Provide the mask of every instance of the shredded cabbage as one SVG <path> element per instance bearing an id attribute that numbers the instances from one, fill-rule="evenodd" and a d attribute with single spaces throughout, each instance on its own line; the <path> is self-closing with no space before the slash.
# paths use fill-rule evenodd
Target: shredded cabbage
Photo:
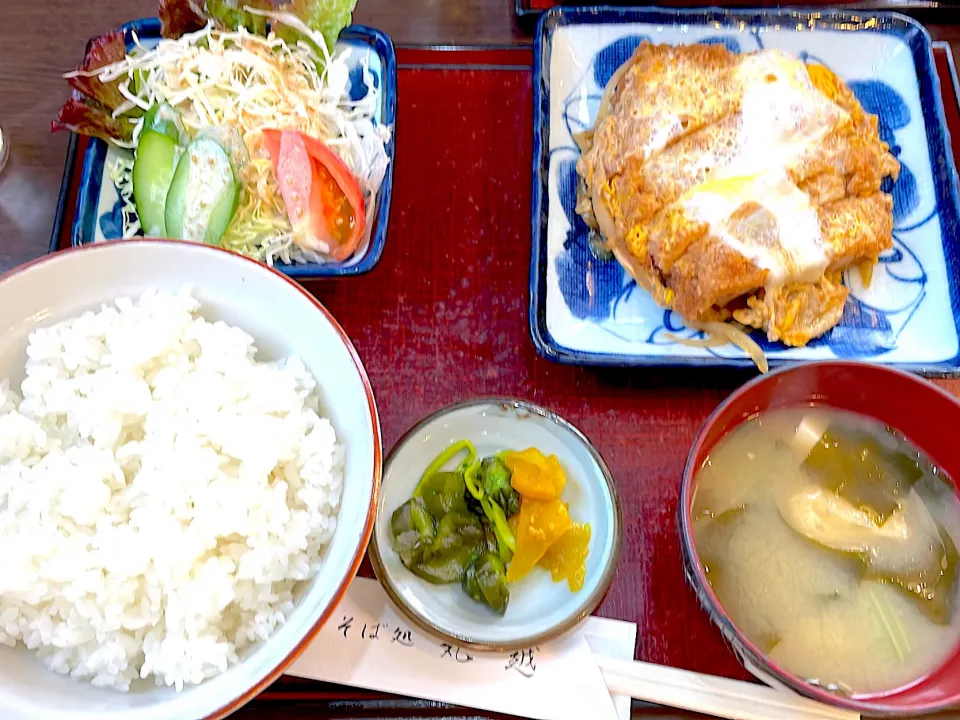
<path id="1" fill-rule="evenodd" d="M 133 197 L 133 160 L 119 156 L 109 170 L 109 176 L 117 188 L 121 201 L 121 207 L 123 239 L 129 239 L 136 236 L 141 231 L 141 226 Z"/>
<path id="2" fill-rule="evenodd" d="M 265 15 L 276 25 L 287 25 L 309 39 L 289 45 L 273 33 L 266 37 L 252 34 L 241 28 L 235 32 L 220 32 L 211 25 L 175 40 L 163 39 L 154 49 L 147 49 L 134 37 L 137 48 L 122 61 L 101 68 L 95 72 L 104 82 L 121 79 L 120 90 L 127 101 L 115 114 L 135 106 L 145 109 L 164 101 L 178 109 L 187 132 L 193 136 L 206 127 L 225 125 L 237 129 L 249 152 L 250 160 L 237 169 L 244 190 L 239 207 L 221 243 L 225 247 L 266 262 L 330 262 L 330 258 L 296 246 L 269 155 L 263 143 L 261 128 L 295 129 L 318 138 L 339 155 L 355 177 L 362 190 L 368 215 L 367 233 L 372 226 L 372 211 L 389 162 L 385 147 L 392 131 L 374 120 L 380 96 L 365 58 L 361 68 L 368 93 L 356 102 L 348 98 L 350 48 L 330 54 L 322 34 L 312 30 L 290 13 L 264 12 L 247 7 L 248 12 Z M 126 203 L 130 196 L 121 185 L 122 172 L 116 168 L 110 173 Z M 124 238 L 134 234 L 135 212 L 130 219 L 124 210 Z M 135 147 L 142 128 L 142 119 L 136 119 L 131 147 Z"/>

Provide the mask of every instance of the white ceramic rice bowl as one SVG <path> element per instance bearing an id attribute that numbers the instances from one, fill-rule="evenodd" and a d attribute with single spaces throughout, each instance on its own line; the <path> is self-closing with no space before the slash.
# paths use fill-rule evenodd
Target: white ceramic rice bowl
<path id="1" fill-rule="evenodd" d="M 0 716 L 7 720 L 216 720 L 236 710 L 277 678 L 321 628 L 357 571 L 370 537 L 381 474 L 381 443 L 378 417 L 369 381 L 353 346 L 331 315 L 299 285 L 261 264 L 216 248 L 184 242 L 144 240 L 87 246 L 43 257 L 16 269 L 0 279 L 0 377 L 8 377 L 15 388 L 23 378 L 27 337 L 32 330 L 73 317 L 122 296 L 138 296 L 148 287 L 177 291 L 186 285 L 202 306 L 202 315 L 240 327 L 254 337 L 262 361 L 296 353 L 318 381 L 322 414 L 329 417 L 346 452 L 341 503 L 336 534 L 324 550 L 325 561 L 317 577 L 304 587 L 293 614 L 275 634 L 243 656 L 240 662 L 220 675 L 181 692 L 153 686 L 124 693 L 58 675 L 47 669 L 31 650 L 0 647 Z"/>

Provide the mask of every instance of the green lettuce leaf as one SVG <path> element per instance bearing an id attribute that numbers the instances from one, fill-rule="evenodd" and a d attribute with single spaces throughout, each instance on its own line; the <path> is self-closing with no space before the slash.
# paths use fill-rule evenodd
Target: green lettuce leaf
<path id="1" fill-rule="evenodd" d="M 312 30 L 322 34 L 328 51 L 331 52 L 342 30 L 351 23 L 356 0 L 291 0 L 284 2 L 265 0 L 159 0 L 159 14 L 162 24 L 163 37 L 177 38 L 189 32 L 200 30 L 211 18 L 220 29 L 235 30 L 242 26 L 253 34 L 266 35 L 268 31 L 267 18 L 245 11 L 245 6 L 266 11 L 273 10 L 294 15 Z M 286 42 L 294 45 L 299 41 L 311 42 L 299 30 L 280 23 L 272 23 L 274 32 Z M 318 55 L 324 56 L 320 49 L 316 48 Z"/>
<path id="2" fill-rule="evenodd" d="M 221 27 L 233 31 L 243 27 L 252 34 L 267 36 L 267 18 L 245 11 L 245 7 L 268 11 L 273 9 L 269 0 L 206 0 L 206 13 Z"/>
<path id="3" fill-rule="evenodd" d="M 309 28 L 322 34 L 324 38 L 328 52 L 332 53 L 341 31 L 352 22 L 352 13 L 356 6 L 356 0 L 292 0 L 276 9 L 294 15 L 304 22 Z M 277 35 L 289 43 L 294 44 L 300 40 L 307 40 L 299 31 L 282 25 L 278 25 L 273 28 Z M 324 55 L 318 51 L 319 56 Z"/>

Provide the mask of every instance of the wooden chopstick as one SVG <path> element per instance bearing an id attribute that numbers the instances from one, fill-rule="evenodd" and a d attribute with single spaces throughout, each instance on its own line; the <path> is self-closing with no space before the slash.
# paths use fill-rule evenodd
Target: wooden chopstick
<path id="1" fill-rule="evenodd" d="M 662 705 L 733 720 L 859 720 L 859 713 L 835 708 L 788 692 L 761 685 L 724 678 L 648 663 L 621 660 L 596 654 L 597 661 L 611 695 L 624 695 Z"/>

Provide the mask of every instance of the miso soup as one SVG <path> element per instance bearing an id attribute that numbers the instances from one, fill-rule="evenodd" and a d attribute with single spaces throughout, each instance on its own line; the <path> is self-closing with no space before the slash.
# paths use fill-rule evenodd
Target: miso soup
<path id="1" fill-rule="evenodd" d="M 877 694 L 910 684 L 933 671 L 949 657 L 960 639 L 957 605 L 958 548 L 960 544 L 960 504 L 952 485 L 925 456 L 894 431 L 873 420 L 845 412 L 810 407 L 767 412 L 741 425 L 719 443 L 694 478 L 693 525 L 695 546 L 710 584 L 734 624 L 780 668 L 846 696 Z"/>

